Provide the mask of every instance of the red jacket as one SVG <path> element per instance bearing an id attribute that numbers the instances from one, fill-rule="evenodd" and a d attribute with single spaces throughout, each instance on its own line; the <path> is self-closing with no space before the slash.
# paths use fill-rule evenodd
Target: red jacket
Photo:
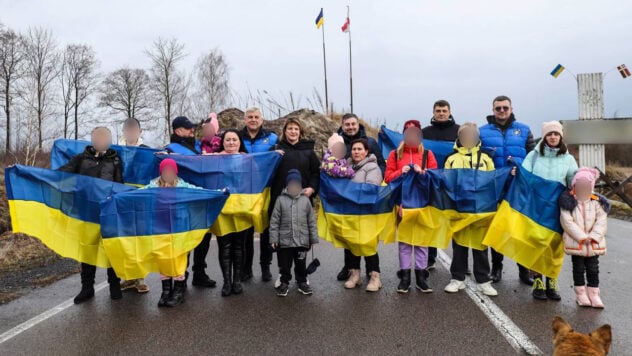
<path id="1" fill-rule="evenodd" d="M 416 164 L 422 167 L 423 148 L 420 150 L 416 147 L 405 146 L 401 160 L 396 159 L 397 149 L 390 152 L 387 162 L 384 179 L 386 183 L 388 183 L 394 180 L 402 174 L 402 168 L 407 165 Z M 432 151 L 428 150 L 428 155 L 426 165 L 426 169 L 435 169 L 439 167 Z"/>

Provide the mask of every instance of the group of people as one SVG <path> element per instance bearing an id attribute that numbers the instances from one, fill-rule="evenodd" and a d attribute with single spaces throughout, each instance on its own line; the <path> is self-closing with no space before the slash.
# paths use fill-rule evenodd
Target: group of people
<path id="1" fill-rule="evenodd" d="M 173 119 L 171 141 L 164 149 L 165 153 L 185 155 L 240 154 L 275 151 L 281 156 L 270 190 L 269 227 L 260 234 L 260 265 L 262 282 L 272 281 L 271 262 L 276 251 L 279 273 L 275 286 L 277 296 L 288 295 L 292 265 L 299 292 L 308 295 L 314 293 L 307 278 L 306 255 L 318 239 L 313 202 L 319 187 L 321 173 L 359 183 L 378 185 L 390 182 L 405 174 L 422 174 L 431 169 L 472 169 L 488 171 L 505 166 L 518 165 L 540 177 L 559 182 L 569 189 L 559 198 L 565 252 L 571 255 L 577 305 L 603 308 L 599 287 L 598 256 L 605 253 L 606 218 L 609 207 L 607 200 L 593 192 L 597 174 L 592 168 L 579 168 L 563 140 L 563 126 L 557 121 L 542 124 L 542 139 L 537 143 L 530 128 L 515 118 L 510 97 L 500 96 L 493 99 L 493 114 L 487 117 L 487 124 L 479 128 L 473 121 L 458 125 L 451 114 L 450 104 L 444 100 L 435 101 L 430 125 L 423 127 L 417 119 L 404 122 L 402 143 L 385 160 L 375 139 L 367 135 L 357 116 L 351 113 L 343 115 L 340 129 L 327 140 L 327 151 L 321 162 L 315 153 L 313 140 L 307 139 L 301 122 L 293 117 L 286 121 L 280 135 L 265 129 L 261 110 L 253 107 L 245 111 L 243 129 L 220 129 L 217 116 L 213 113 L 198 126 L 182 115 Z M 222 296 L 243 293 L 242 282 L 253 279 L 254 245 L 254 227 L 246 230 L 217 237 L 219 262 L 223 277 Z M 443 289 L 449 293 L 456 293 L 465 288 L 466 275 L 472 273 L 480 291 L 490 297 L 498 294 L 492 283 L 499 283 L 503 276 L 503 255 L 491 249 L 491 265 L 486 250 L 472 249 L 473 269 L 468 268 L 469 248 L 452 241 L 453 254 L 450 283 Z M 97 127 L 92 132 L 92 144 L 60 170 L 122 182 L 122 165 L 115 151 L 110 148 L 111 134 L 107 128 Z M 398 242 L 399 264 L 397 293 L 406 293 L 410 291 L 413 269 L 416 288 L 425 293 L 434 291 L 428 283 L 437 258 L 437 249 Z M 533 298 L 540 300 L 560 300 L 558 281 L 552 276 L 543 276 L 518 265 L 520 281 L 531 286 Z M 192 285 L 212 289 L 217 283 L 206 274 L 206 260 L 212 235 L 209 231 L 192 253 Z M 174 306 L 183 302 L 189 273 L 179 276 L 160 275 L 163 290 L 158 306 Z M 345 248 L 343 267 L 337 276 L 348 290 L 362 285 L 361 258 Z M 145 188 L 194 187 L 177 177 L 178 168 L 174 159 L 162 159 L 158 177 Z M 111 299 L 120 299 L 124 289 L 135 289 L 141 294 L 150 290 L 142 279 L 120 282 L 113 269 L 107 269 Z M 368 292 L 376 292 L 382 288 L 378 253 L 364 257 Z M 75 299 L 76 304 L 94 297 L 95 267 L 84 263 L 81 269 L 82 289 Z M 440 168 L 433 153 L 422 145 L 424 139 L 453 142 L 454 151 Z M 140 122 L 131 118 L 124 121 L 121 145 L 142 146 Z M 196 138 L 197 127 L 201 127 L 201 140 Z"/>

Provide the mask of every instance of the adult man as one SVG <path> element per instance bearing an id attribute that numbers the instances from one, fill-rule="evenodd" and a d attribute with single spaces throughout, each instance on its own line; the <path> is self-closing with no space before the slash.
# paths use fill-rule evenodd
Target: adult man
<path id="1" fill-rule="evenodd" d="M 358 117 L 352 113 L 347 113 L 342 116 L 341 125 L 337 132 L 344 140 L 346 147 L 346 158 L 349 158 L 351 154 L 351 143 L 357 139 L 367 139 L 369 146 L 369 154 L 373 153 L 376 157 L 377 163 L 383 175 L 386 167 L 386 163 L 377 142 L 374 138 L 367 136 L 365 128 L 359 121 Z M 337 276 L 338 281 L 343 281 L 347 280 L 349 274 L 348 263 L 345 259 L 345 264 Z"/>
<path id="2" fill-rule="evenodd" d="M 256 107 L 252 107 L 247 109 L 244 115 L 244 127 L 241 132 L 241 137 L 248 153 L 252 153 L 265 152 L 273 150 L 278 140 L 277 135 L 273 132 L 263 128 L 264 119 L 260 109 Z M 270 265 L 272 261 L 272 252 L 270 248 L 269 237 L 269 230 L 267 229 L 260 234 L 260 262 L 263 282 L 271 281 L 272 277 L 270 270 Z M 242 281 L 247 281 L 253 277 L 252 267 L 254 255 L 254 228 L 250 228 L 247 232 L 246 236 L 246 240 L 244 264 L 241 277 Z M 272 211 L 272 206 L 268 208 Z"/>
<path id="3" fill-rule="evenodd" d="M 433 106 L 433 116 L 430 121 L 430 125 L 422 129 L 423 138 L 430 140 L 455 142 L 458 136 L 459 125 L 455 123 L 455 121 L 451 113 L 451 108 L 449 102 L 445 100 L 437 100 Z M 437 254 L 437 249 L 434 247 L 428 247 L 428 270 L 433 270 L 435 266 Z"/>
<path id="4" fill-rule="evenodd" d="M 196 126 L 186 116 L 178 116 L 173 120 L 172 125 L 173 133 L 170 138 L 170 143 L 164 148 L 170 153 L 188 155 L 196 155 L 201 154 L 201 149 L 200 142 L 195 139 L 195 132 Z M 206 263 L 206 257 L 208 253 L 212 234 L 207 232 L 198 246 L 194 249 L 193 256 L 193 267 L 192 265 L 193 277 L 192 284 L 199 287 L 214 288 L 217 282 L 213 280 L 205 273 Z M 185 272 L 186 279 L 188 279 L 188 272 Z"/>
<path id="5" fill-rule="evenodd" d="M 123 134 L 119 140 L 118 144 L 122 146 L 150 147 L 144 144 L 141 136 L 142 132 L 141 126 L 139 120 L 133 118 L 129 118 L 124 121 L 122 130 Z"/>
<path id="6" fill-rule="evenodd" d="M 531 131 L 528 125 L 517 122 L 512 110 L 512 103 L 509 97 L 503 95 L 496 97 L 493 101 L 493 115 L 487 116 L 488 124 L 480 128 L 480 137 L 482 144 L 482 148 L 491 154 L 494 160 L 494 164 L 497 169 L 511 164 L 510 160 L 520 165 L 528 153 L 535 147 L 535 142 Z M 502 262 L 505 257 L 491 248 L 492 262 L 492 269 L 490 277 L 495 283 L 502 279 Z M 533 285 L 533 279 L 530 275 L 529 270 L 519 264 L 519 277 L 522 282 L 528 285 Z"/>

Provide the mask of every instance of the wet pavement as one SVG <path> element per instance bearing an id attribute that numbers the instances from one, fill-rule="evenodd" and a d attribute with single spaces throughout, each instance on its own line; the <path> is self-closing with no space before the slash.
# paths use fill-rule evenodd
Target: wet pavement
<path id="1" fill-rule="evenodd" d="M 395 244 L 380 246 L 380 260 L 384 287 L 379 293 L 366 293 L 363 288 L 347 291 L 334 277 L 342 264 L 343 252 L 322 241 L 315 252 L 323 265 L 309 278 L 316 293 L 311 296 L 300 295 L 293 284 L 288 297 L 280 298 L 275 295 L 272 282 L 262 283 L 256 267 L 254 280 L 244 284 L 244 294 L 222 298 L 219 289 L 188 288 L 185 304 L 171 309 L 156 307 L 160 291 L 158 276 L 153 274 L 146 279 L 152 291 L 145 295 L 125 291 L 123 300 L 111 301 L 107 288 L 99 291 L 93 300 L 78 306 L 73 305 L 17 334 L 3 343 L 0 335 L 0 355 L 75 354 L 227 354 L 270 354 L 282 352 L 289 354 L 368 354 L 511 355 L 519 353 L 466 293 L 448 294 L 442 291 L 451 278 L 448 271 L 440 262 L 429 279 L 436 292 L 429 294 L 413 291 L 405 295 L 396 294 L 397 249 Z M 632 313 L 631 305 L 632 283 L 628 273 L 632 268 L 632 223 L 610 219 L 608 237 L 608 254 L 600 259 L 602 296 L 606 305 L 606 310 L 578 308 L 574 302 L 570 258 L 566 258 L 560 280 L 562 302 L 536 301 L 531 298 L 530 287 L 519 284 L 515 263 L 506 259 L 504 280 L 496 286 L 500 296 L 491 299 L 544 354 L 552 353 L 550 324 L 554 315 L 562 315 L 577 331 L 588 332 L 606 322 L 613 326 L 612 355 L 632 354 Z M 11 331 L 18 325 L 65 302 L 79 291 L 79 276 L 74 275 L 0 307 L 0 334 Z M 212 243 L 208 259 L 210 276 L 219 280 L 220 276 L 216 255 L 216 244 Z M 98 284 L 105 280 L 105 270 L 100 270 Z"/>

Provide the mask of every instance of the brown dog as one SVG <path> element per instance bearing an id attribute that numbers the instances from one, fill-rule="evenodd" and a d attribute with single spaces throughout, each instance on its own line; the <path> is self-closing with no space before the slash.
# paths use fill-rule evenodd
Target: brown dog
<path id="1" fill-rule="evenodd" d="M 602 356 L 608 354 L 611 342 L 611 327 L 607 324 L 603 325 L 589 334 L 584 334 L 574 331 L 571 326 L 563 318 L 556 316 L 552 323 L 554 351 L 554 356 L 570 356 L 574 355 L 595 356 Z"/>

